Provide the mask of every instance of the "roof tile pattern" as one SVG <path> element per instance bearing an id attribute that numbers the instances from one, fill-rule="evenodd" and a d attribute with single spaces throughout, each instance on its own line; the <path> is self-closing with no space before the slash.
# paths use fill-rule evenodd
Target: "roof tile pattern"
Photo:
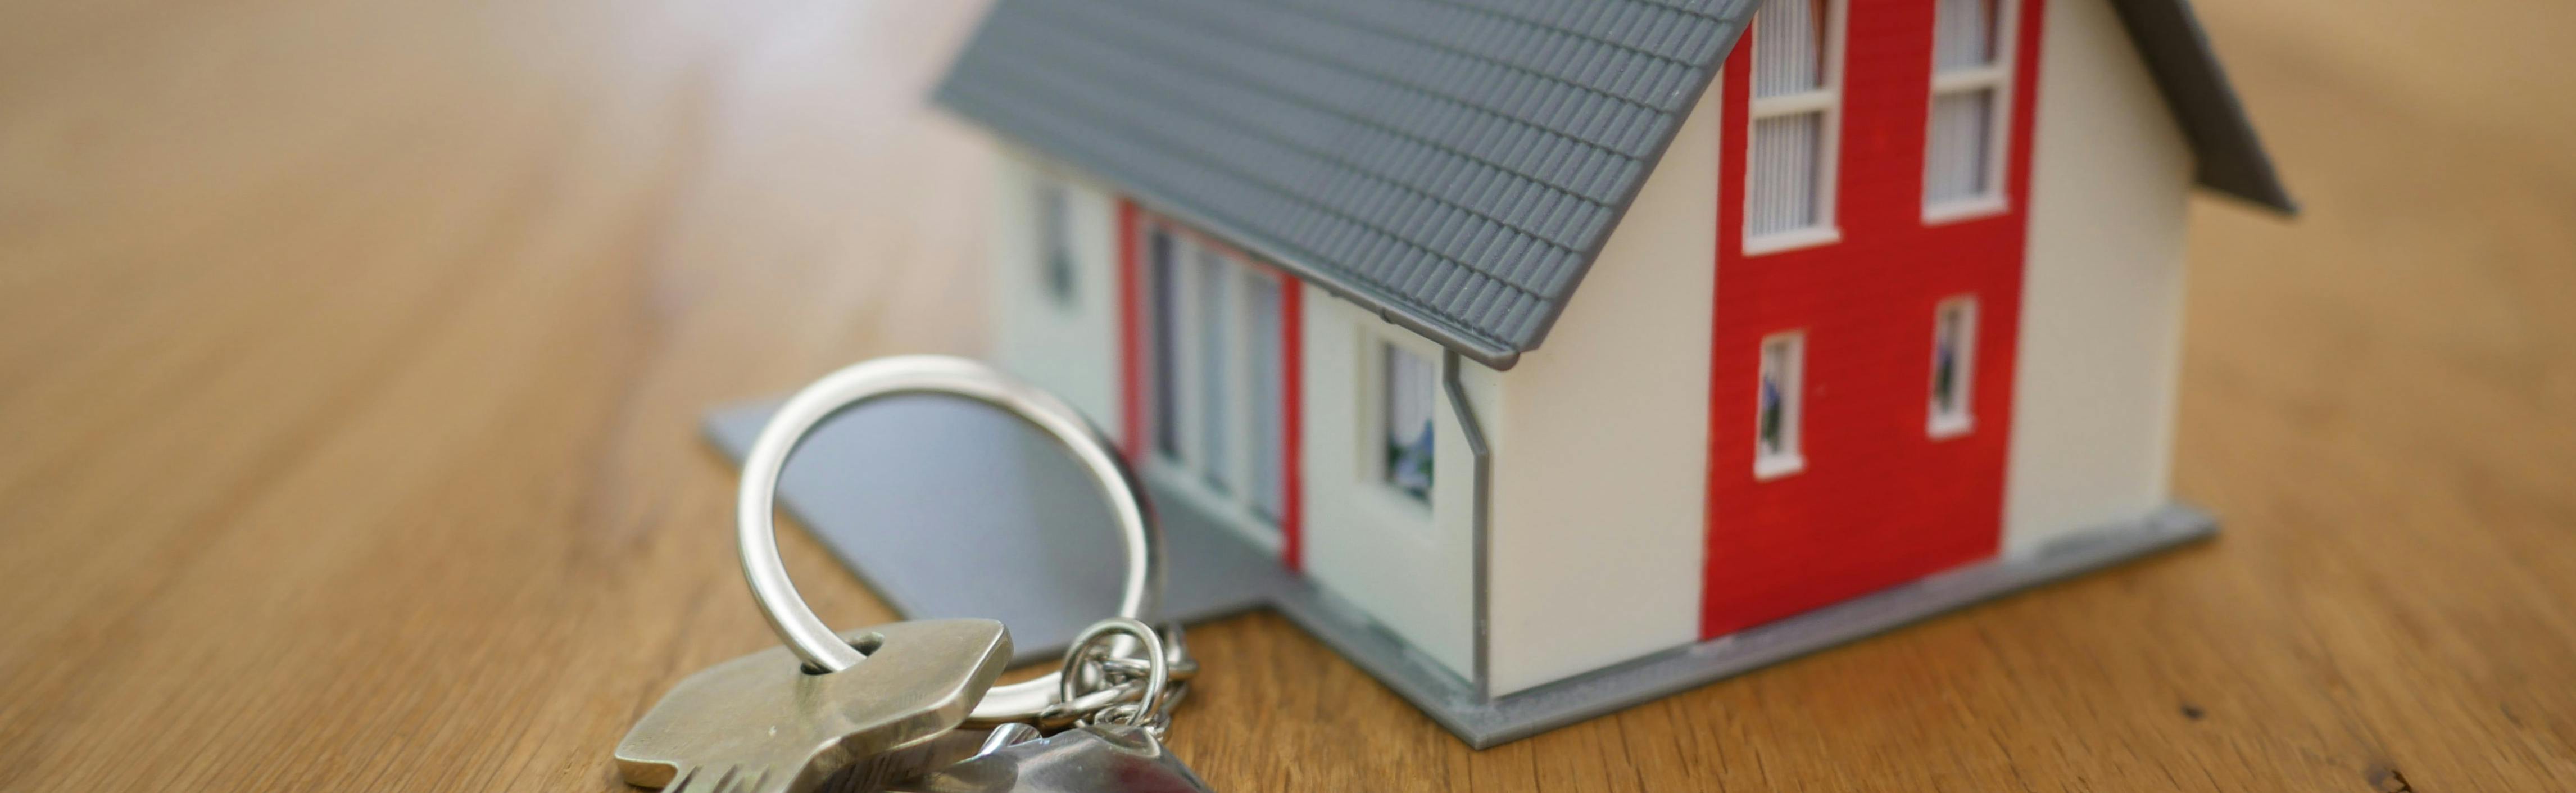
<path id="1" fill-rule="evenodd" d="M 943 104 L 1118 183 L 1160 210 L 1208 228 L 1488 364 L 1506 366 L 1541 339 L 1750 15 L 1750 0 L 1000 0 L 939 90 Z"/>

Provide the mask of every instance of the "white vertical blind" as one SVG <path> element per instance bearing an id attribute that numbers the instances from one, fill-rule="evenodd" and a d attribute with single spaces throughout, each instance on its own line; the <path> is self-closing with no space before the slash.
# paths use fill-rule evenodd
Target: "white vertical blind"
<path id="1" fill-rule="evenodd" d="M 1938 0 L 1935 29 L 1933 96 L 1927 119 L 1924 200 L 1926 207 L 1970 205 L 1999 196 L 2003 166 L 2005 87 L 2010 75 L 2005 34 L 2008 0 Z"/>
<path id="2" fill-rule="evenodd" d="M 1937 0 L 1935 36 L 1935 69 L 1947 70 L 1993 64 L 1996 56 L 1996 24 L 1998 0 Z"/>
<path id="3" fill-rule="evenodd" d="M 1994 89 L 1981 88 L 1935 96 L 1932 104 L 1928 134 L 1925 197 L 1928 204 L 1938 204 L 1974 199 L 1991 193 L 1991 177 L 1998 170 L 1992 160 Z"/>
<path id="4" fill-rule="evenodd" d="M 1755 20 L 1752 118 L 1746 191 L 1746 236 L 1750 239 L 1830 225 L 1831 179 L 1835 112 L 1840 98 L 1837 71 L 1835 0 L 1779 0 L 1765 5 Z"/>
<path id="5" fill-rule="evenodd" d="M 1284 362 L 1281 349 L 1282 318 L 1281 283 L 1270 277 L 1254 274 L 1241 282 L 1245 289 L 1247 360 L 1249 370 L 1250 438 L 1250 494 L 1254 510 L 1262 516 L 1274 520 L 1282 515 L 1286 499 L 1282 469 L 1286 437 L 1283 417 L 1284 385 Z"/>
<path id="6" fill-rule="evenodd" d="M 1819 160 L 1823 113 L 1799 113 L 1754 121 L 1746 206 L 1748 234 L 1757 235 L 1796 230 L 1818 225 Z"/>
<path id="7" fill-rule="evenodd" d="M 1756 19 L 1754 82 L 1756 98 L 1764 98 L 1794 95 L 1825 88 L 1826 75 L 1828 0 L 1775 0 L 1765 4 Z"/>

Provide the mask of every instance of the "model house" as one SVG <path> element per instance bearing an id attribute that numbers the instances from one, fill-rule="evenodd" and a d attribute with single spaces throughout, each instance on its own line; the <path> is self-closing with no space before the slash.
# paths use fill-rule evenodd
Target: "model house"
<path id="1" fill-rule="evenodd" d="M 1000 0 L 938 91 L 940 103 L 991 131 L 1003 148 L 989 248 L 993 357 L 1101 419 L 1155 486 L 1159 507 L 1221 522 L 1485 700 L 1509 697 L 1633 661 L 1703 646 L 1962 571 L 2006 570 L 2125 533 L 2209 522 L 2169 498 L 2187 194 L 2195 185 L 2286 213 L 2292 207 L 2183 0 Z"/>

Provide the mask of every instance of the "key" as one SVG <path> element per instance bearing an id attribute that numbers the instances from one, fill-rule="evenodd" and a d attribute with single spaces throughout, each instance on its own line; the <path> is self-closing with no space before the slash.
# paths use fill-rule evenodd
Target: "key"
<path id="1" fill-rule="evenodd" d="M 836 674 L 809 674 L 789 649 L 781 647 L 728 661 L 683 679 L 633 727 L 614 752 L 621 775 L 631 785 L 685 792 L 803 793 L 857 764 L 930 743 L 962 722 L 998 676 L 1011 655 L 1011 643 L 1002 623 L 981 618 L 894 623 L 840 634 L 867 658 Z"/>
<path id="2" fill-rule="evenodd" d="M 1211 789 L 1145 729 L 1119 724 L 1100 723 L 1073 729 L 1051 737 L 1035 738 L 1035 731 L 1020 725 L 1005 725 L 1012 732 L 997 731 L 983 752 L 969 759 L 890 787 L 888 793 L 1212 793 Z"/>

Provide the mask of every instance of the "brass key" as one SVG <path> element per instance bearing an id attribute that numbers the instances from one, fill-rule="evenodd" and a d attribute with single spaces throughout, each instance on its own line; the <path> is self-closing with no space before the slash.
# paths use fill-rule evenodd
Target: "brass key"
<path id="1" fill-rule="evenodd" d="M 980 618 L 896 623 L 839 634 L 866 658 L 841 672 L 812 675 L 784 646 L 728 661 L 683 679 L 619 743 L 615 756 L 622 776 L 629 784 L 684 793 L 739 790 L 748 793 L 803 793 L 861 762 L 925 744 L 960 724 L 1002 671 L 1012 651 L 1008 634 L 1000 622 Z"/>

